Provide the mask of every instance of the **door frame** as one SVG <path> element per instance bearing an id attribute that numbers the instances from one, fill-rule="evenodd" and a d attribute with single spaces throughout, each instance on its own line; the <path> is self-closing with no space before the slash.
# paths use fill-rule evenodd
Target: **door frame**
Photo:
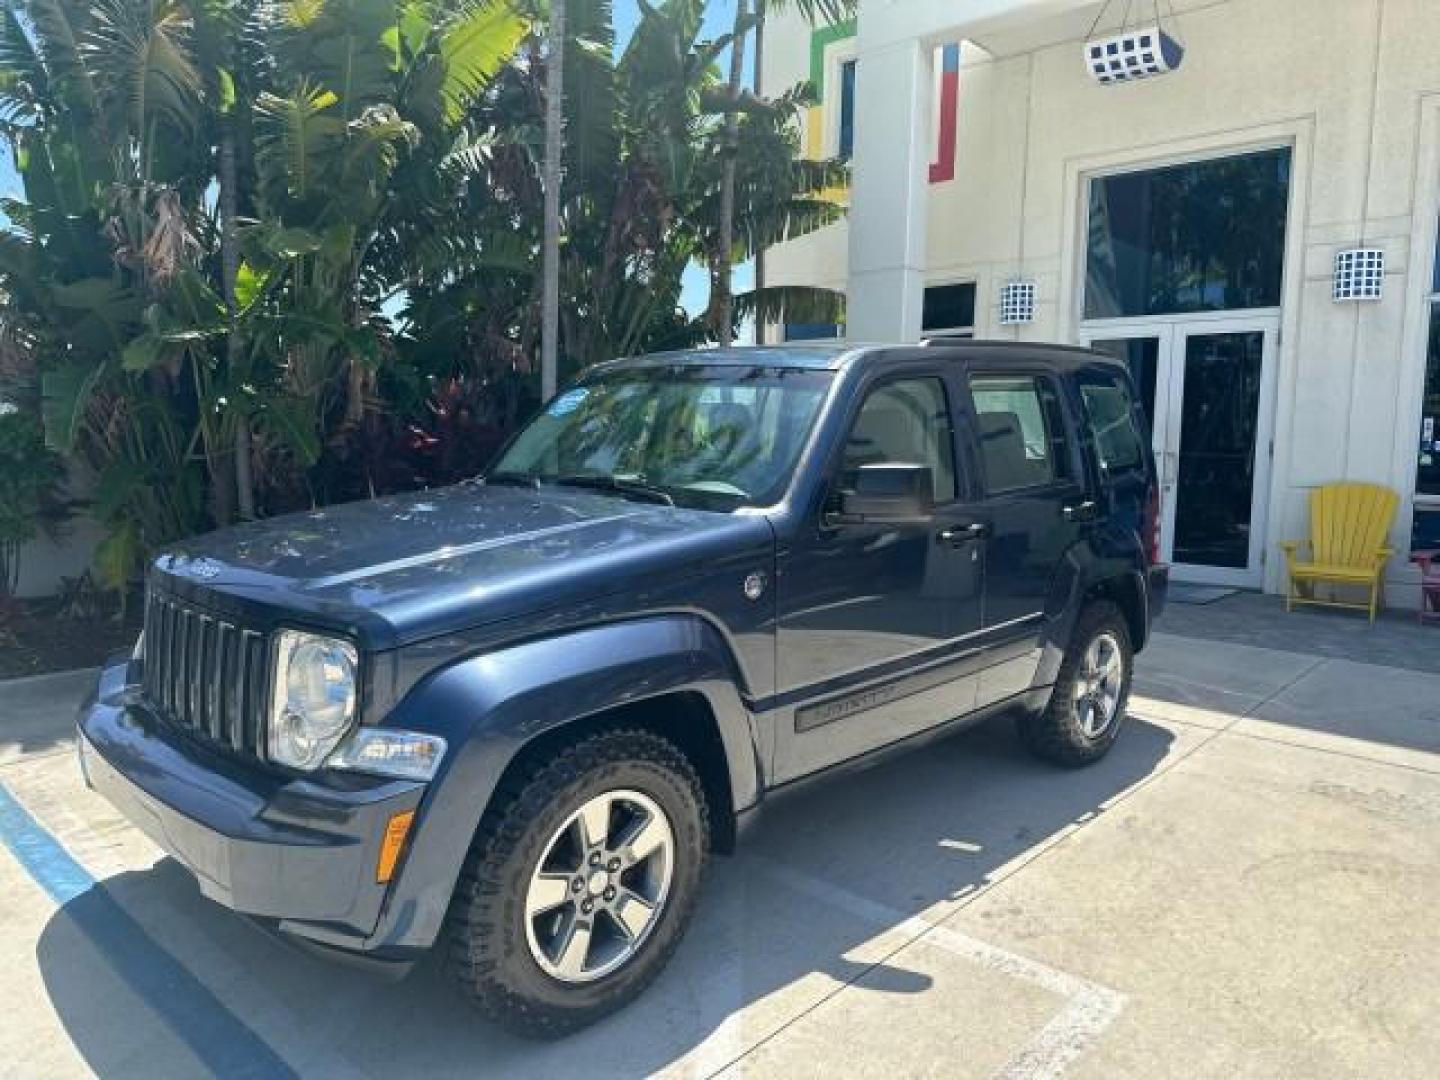
<path id="1" fill-rule="evenodd" d="M 1152 441 L 1162 488 L 1162 559 L 1171 563 L 1176 580 L 1201 584 L 1246 588 L 1263 588 L 1268 554 L 1267 536 L 1274 457 L 1280 333 L 1282 318 L 1279 308 L 1225 312 L 1210 312 L 1097 321 L 1082 324 L 1079 340 L 1087 346 L 1096 341 L 1154 338 L 1159 342 Z M 1185 343 L 1192 336 L 1258 332 L 1264 335 L 1260 392 L 1257 408 L 1255 468 L 1252 493 L 1248 561 L 1244 570 L 1173 562 L 1180 442 L 1183 414 Z"/>

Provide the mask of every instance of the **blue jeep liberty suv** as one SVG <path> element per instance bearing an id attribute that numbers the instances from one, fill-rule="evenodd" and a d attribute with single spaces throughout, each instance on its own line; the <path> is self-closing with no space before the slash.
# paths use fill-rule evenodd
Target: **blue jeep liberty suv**
<path id="1" fill-rule="evenodd" d="M 727 852 L 762 805 L 799 783 L 1005 711 L 1032 752 L 1066 766 L 1104 756 L 1122 729 L 1134 661 L 1163 602 L 1169 572 L 1158 560 L 1158 490 L 1145 419 L 1127 370 L 1092 351 L 1056 346 L 954 341 L 932 346 L 798 346 L 694 352 L 615 361 L 589 371 L 516 436 L 486 476 L 457 486 L 253 523 L 188 541 L 159 556 L 148 573 L 144 632 L 133 653 L 107 666 L 78 723 L 85 780 L 193 874 L 205 895 L 312 948 L 399 972 L 438 944 L 462 989 L 489 1016 L 532 1036 L 563 1035 L 631 1001 L 667 962 L 691 916 L 710 852 Z"/>

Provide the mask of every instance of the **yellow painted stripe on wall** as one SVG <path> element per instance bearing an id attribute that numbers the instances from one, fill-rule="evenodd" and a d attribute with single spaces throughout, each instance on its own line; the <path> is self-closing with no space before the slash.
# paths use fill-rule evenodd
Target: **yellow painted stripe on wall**
<path id="1" fill-rule="evenodd" d="M 807 158 L 814 160 L 819 160 L 825 157 L 823 142 L 823 107 L 815 106 L 807 109 L 806 120 L 806 143 L 805 150 Z"/>

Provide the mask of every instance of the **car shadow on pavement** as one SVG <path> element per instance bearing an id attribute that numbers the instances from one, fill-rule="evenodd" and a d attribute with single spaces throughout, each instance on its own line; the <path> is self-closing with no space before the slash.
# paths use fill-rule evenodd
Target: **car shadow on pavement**
<path id="1" fill-rule="evenodd" d="M 669 968 L 636 1004 L 584 1032 L 552 1044 L 521 1041 L 478 1019 L 454 993 L 433 956 L 402 981 L 389 982 L 301 953 L 203 898 L 186 872 L 170 860 L 113 877 L 57 910 L 38 941 L 38 958 L 52 1004 L 86 1063 L 100 1076 L 185 1074 L 198 1061 L 215 1073 L 273 1075 L 277 1060 L 302 1075 L 631 1076 L 655 1073 L 684 1059 L 688 1071 L 707 1076 L 851 981 L 881 994 L 924 995 L 933 978 L 893 951 L 915 932 L 911 917 L 940 918 L 958 901 L 1152 774 L 1171 749 L 1173 735 L 1162 727 L 1133 718 L 1110 756 L 1091 768 L 1068 772 L 1033 761 L 1021 748 L 1010 724 L 1001 719 L 775 803 L 733 858 L 716 860 L 694 924 Z M 118 1000 L 92 970 L 96 950 L 125 987 Z"/>

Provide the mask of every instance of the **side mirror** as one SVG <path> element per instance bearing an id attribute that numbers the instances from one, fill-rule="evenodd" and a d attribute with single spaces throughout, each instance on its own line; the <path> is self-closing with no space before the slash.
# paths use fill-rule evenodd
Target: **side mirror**
<path id="1" fill-rule="evenodd" d="M 857 471 L 853 488 L 842 492 L 840 498 L 840 513 L 833 518 L 836 524 L 907 524 L 927 521 L 932 517 L 935 503 L 933 470 L 928 466 L 899 463 L 883 463 L 862 466 Z"/>

